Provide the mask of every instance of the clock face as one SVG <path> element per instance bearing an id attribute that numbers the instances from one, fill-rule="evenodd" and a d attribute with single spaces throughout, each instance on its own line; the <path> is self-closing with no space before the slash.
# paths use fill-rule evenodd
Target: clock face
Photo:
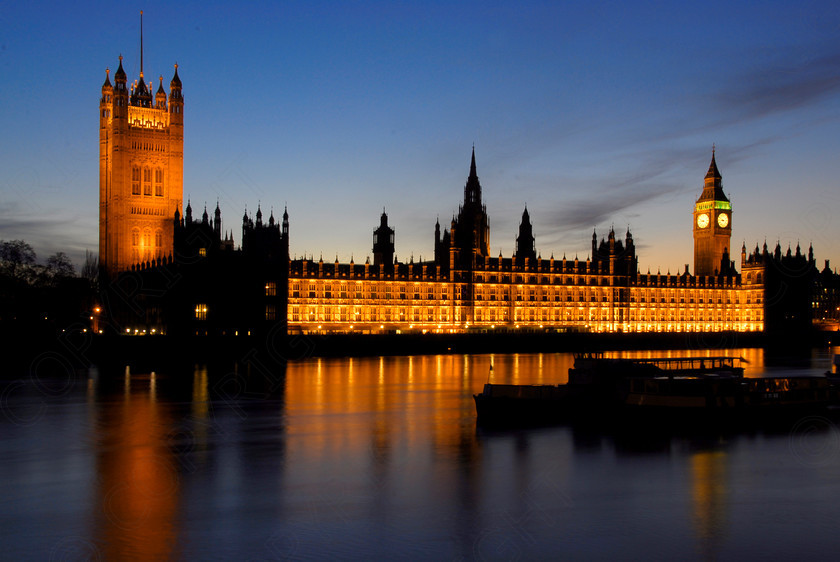
<path id="1" fill-rule="evenodd" d="M 702 229 L 708 227 L 709 223 L 709 218 L 708 214 L 705 213 L 701 214 L 697 217 L 697 226 Z"/>
<path id="2" fill-rule="evenodd" d="M 717 220 L 718 225 L 722 228 L 726 228 L 729 223 L 729 218 L 727 214 L 726 213 L 722 213 L 718 215 Z"/>

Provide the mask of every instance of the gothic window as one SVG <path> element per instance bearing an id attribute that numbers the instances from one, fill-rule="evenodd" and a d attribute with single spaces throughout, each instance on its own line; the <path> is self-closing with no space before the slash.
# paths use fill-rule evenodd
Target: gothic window
<path id="1" fill-rule="evenodd" d="M 154 192 L 155 196 L 159 197 L 163 197 L 163 170 L 159 168 L 155 170 L 155 177 Z"/>
<path id="2" fill-rule="evenodd" d="M 208 308 L 205 303 L 200 303 L 195 305 L 195 319 L 199 321 L 207 321 L 207 314 Z"/>
<path id="3" fill-rule="evenodd" d="M 139 230 L 137 229 L 133 229 L 132 232 L 132 246 L 138 246 L 139 244 Z"/>
<path id="4" fill-rule="evenodd" d="M 274 321 L 276 318 L 276 310 L 274 304 L 267 304 L 265 310 L 265 320 L 270 321 Z"/>
<path id="5" fill-rule="evenodd" d="M 160 248 L 163 246 L 162 239 L 162 231 L 157 231 L 155 235 L 155 247 Z"/>
<path id="6" fill-rule="evenodd" d="M 277 288 L 276 282 L 271 281 L 266 283 L 265 288 L 265 295 L 268 296 L 276 296 L 276 292 Z"/>
<path id="7" fill-rule="evenodd" d="M 147 196 L 151 196 L 152 192 L 151 181 L 151 168 L 143 168 L 143 194 Z"/>
<path id="8" fill-rule="evenodd" d="M 136 166 L 132 168 L 132 195 L 140 195 L 140 168 Z"/>

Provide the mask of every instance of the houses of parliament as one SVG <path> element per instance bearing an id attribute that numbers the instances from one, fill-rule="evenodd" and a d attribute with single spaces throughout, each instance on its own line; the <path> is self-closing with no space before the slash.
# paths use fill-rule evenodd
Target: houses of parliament
<path id="1" fill-rule="evenodd" d="M 401 262 L 395 258 L 395 230 L 384 210 L 372 236 L 372 261 L 343 263 L 289 258 L 289 215 L 264 219 L 261 208 L 243 216 L 241 234 L 222 230 L 221 209 L 194 218 L 190 202 L 183 208 L 184 96 L 176 65 L 167 96 L 162 79 L 154 96 L 145 81 L 141 55 L 140 77 L 129 88 L 121 60 L 112 85 L 107 70 L 100 101 L 100 268 L 113 287 L 106 302 L 118 331 L 134 334 L 244 335 L 279 329 L 289 333 L 455 333 L 496 330 L 579 332 L 754 332 L 811 328 L 811 318 L 837 309 L 837 278 L 827 267 L 818 271 L 812 250 L 757 247 L 733 254 L 731 243 L 735 211 L 725 193 L 714 151 L 695 204 L 691 225 L 694 241 L 693 270 L 675 274 L 640 274 L 633 236 L 629 229 L 622 235 L 611 229 L 601 238 L 593 231 L 591 253 L 585 259 L 545 258 L 535 252 L 535 230 L 526 207 L 522 214 L 514 254 L 508 257 L 491 253 L 489 224 L 473 148 L 460 208 L 448 226 L 434 225 L 434 260 Z"/>

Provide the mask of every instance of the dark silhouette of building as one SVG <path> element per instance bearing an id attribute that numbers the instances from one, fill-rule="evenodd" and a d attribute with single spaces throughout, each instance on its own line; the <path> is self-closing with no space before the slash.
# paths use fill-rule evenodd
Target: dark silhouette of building
<path id="1" fill-rule="evenodd" d="M 374 265 L 378 266 L 382 265 L 393 266 L 395 247 L 395 234 L 394 229 L 388 226 L 388 218 L 383 208 L 379 227 L 373 231 L 373 247 Z"/>
<path id="2" fill-rule="evenodd" d="M 515 256 L 518 264 L 522 265 L 526 259 L 533 260 L 537 259 L 535 240 L 529 214 L 526 206 L 524 210 L 519 228 L 519 233 L 516 239 L 516 245 Z"/>
<path id="3" fill-rule="evenodd" d="M 105 308 L 111 312 L 111 330 L 134 335 L 166 334 L 172 336 L 235 336 L 264 335 L 269 332 L 285 334 L 287 317 L 289 230 L 288 213 L 284 210 L 282 224 L 275 221 L 273 211 L 267 223 L 263 222 L 261 208 L 257 210 L 255 219 L 247 213 L 243 217 L 241 246 L 235 249 L 232 231 L 223 233 L 221 213 L 217 203 L 213 221 L 209 217 L 206 207 L 200 220 L 193 219 L 191 206 L 188 202 L 183 219 L 177 210 L 171 223 L 174 252 L 167 257 L 143 262 L 118 275 L 105 292 Z"/>

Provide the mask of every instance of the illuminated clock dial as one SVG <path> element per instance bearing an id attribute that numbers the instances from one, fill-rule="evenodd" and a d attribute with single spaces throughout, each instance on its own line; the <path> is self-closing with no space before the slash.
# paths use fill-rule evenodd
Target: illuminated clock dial
<path id="1" fill-rule="evenodd" d="M 709 224 L 710 220 L 709 219 L 709 215 L 705 213 L 701 213 L 697 218 L 697 226 L 702 229 L 702 228 L 706 228 Z"/>
<path id="2" fill-rule="evenodd" d="M 727 214 L 726 213 L 722 213 L 718 215 L 717 219 L 718 225 L 722 228 L 726 228 L 729 223 L 729 218 Z"/>

